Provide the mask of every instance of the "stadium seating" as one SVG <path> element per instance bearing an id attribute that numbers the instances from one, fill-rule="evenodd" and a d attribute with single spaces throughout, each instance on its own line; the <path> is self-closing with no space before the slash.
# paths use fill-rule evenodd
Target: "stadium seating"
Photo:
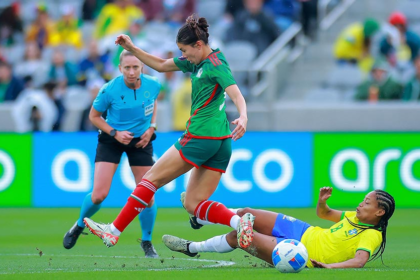
<path id="1" fill-rule="evenodd" d="M 197 0 L 197 10 L 198 14 L 202 17 L 205 17 L 208 21 L 210 25 L 217 22 L 221 18 L 224 13 L 224 10 L 226 5 L 226 1 L 224 0 Z"/>

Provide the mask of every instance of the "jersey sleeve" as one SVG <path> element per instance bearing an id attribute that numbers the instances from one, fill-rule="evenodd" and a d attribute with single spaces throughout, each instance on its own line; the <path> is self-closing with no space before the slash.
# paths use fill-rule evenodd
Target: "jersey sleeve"
<path id="1" fill-rule="evenodd" d="M 93 102 L 93 108 L 99 112 L 104 112 L 108 109 L 109 105 L 109 94 L 107 91 L 107 84 L 105 84 L 99 91 L 97 96 Z"/>
<path id="2" fill-rule="evenodd" d="M 173 60 L 176 66 L 184 73 L 188 72 L 192 72 L 193 70 L 193 64 L 186 60 L 186 58 L 181 56 L 182 57 L 177 58 L 173 58 Z"/>
<path id="3" fill-rule="evenodd" d="M 220 85 L 223 89 L 224 90 L 229 86 L 237 83 L 234 79 L 230 69 L 227 65 L 223 64 L 214 67 L 211 72 L 212 72 L 212 81 Z"/>
<path id="4" fill-rule="evenodd" d="M 366 251 L 368 252 L 370 256 L 378 249 L 382 241 L 382 237 L 380 232 L 376 230 L 372 229 L 368 229 L 363 232 L 358 245 L 356 251 L 361 250 Z"/>

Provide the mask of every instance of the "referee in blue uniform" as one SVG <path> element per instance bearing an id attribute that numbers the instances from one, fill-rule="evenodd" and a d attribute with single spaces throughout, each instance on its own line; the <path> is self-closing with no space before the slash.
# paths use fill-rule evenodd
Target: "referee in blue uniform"
<path id="1" fill-rule="evenodd" d="M 127 154 L 130 166 L 137 183 L 141 181 L 143 176 L 154 164 L 152 142 L 155 138 L 157 103 L 157 99 L 161 86 L 156 78 L 143 74 L 143 63 L 131 53 L 125 50 L 121 53 L 119 68 L 122 75 L 110 81 L 102 87 L 93 103 L 90 113 L 89 118 L 94 125 L 99 128 L 98 144 L 96 152 L 94 178 L 93 191 L 86 196 L 82 205 L 79 218 L 72 228 L 65 234 L 63 244 L 66 249 L 72 249 L 84 228 L 83 218 L 93 216 L 100 208 L 102 203 L 108 195 L 113 177 L 118 166 L 123 152 Z M 151 242 L 151 238 L 157 212 L 157 208 L 153 198 L 147 209 L 146 207 L 139 216 L 142 233 L 142 240 L 141 245 L 146 257 L 157 258 L 158 256 Z M 107 110 L 107 119 L 105 120 L 101 115 Z"/>

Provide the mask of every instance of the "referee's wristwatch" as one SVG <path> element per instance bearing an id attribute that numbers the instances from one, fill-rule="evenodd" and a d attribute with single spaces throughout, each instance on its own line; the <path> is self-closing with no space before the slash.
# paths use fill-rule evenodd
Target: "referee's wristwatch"
<path id="1" fill-rule="evenodd" d="M 117 130 L 116 129 L 112 129 L 109 134 L 110 134 L 111 137 L 115 137 Z"/>
<path id="2" fill-rule="evenodd" d="M 149 127 L 150 128 L 154 128 L 155 132 L 157 129 L 157 124 L 155 123 L 151 123 Z"/>

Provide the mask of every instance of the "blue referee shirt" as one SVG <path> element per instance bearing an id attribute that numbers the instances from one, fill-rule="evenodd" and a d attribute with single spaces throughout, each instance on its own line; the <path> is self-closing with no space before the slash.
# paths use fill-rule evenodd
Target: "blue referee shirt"
<path id="1" fill-rule="evenodd" d="M 160 91 L 161 86 L 157 79 L 148 75 L 140 74 L 141 84 L 140 88 L 135 90 L 128 88 L 125 83 L 122 75 L 115 78 L 104 85 L 100 90 L 93 103 L 93 108 L 100 112 L 108 111 L 106 120 L 109 125 L 118 131 L 128 131 L 134 133 L 134 137 L 140 137 L 150 126 L 154 108 L 154 103 Z"/>

